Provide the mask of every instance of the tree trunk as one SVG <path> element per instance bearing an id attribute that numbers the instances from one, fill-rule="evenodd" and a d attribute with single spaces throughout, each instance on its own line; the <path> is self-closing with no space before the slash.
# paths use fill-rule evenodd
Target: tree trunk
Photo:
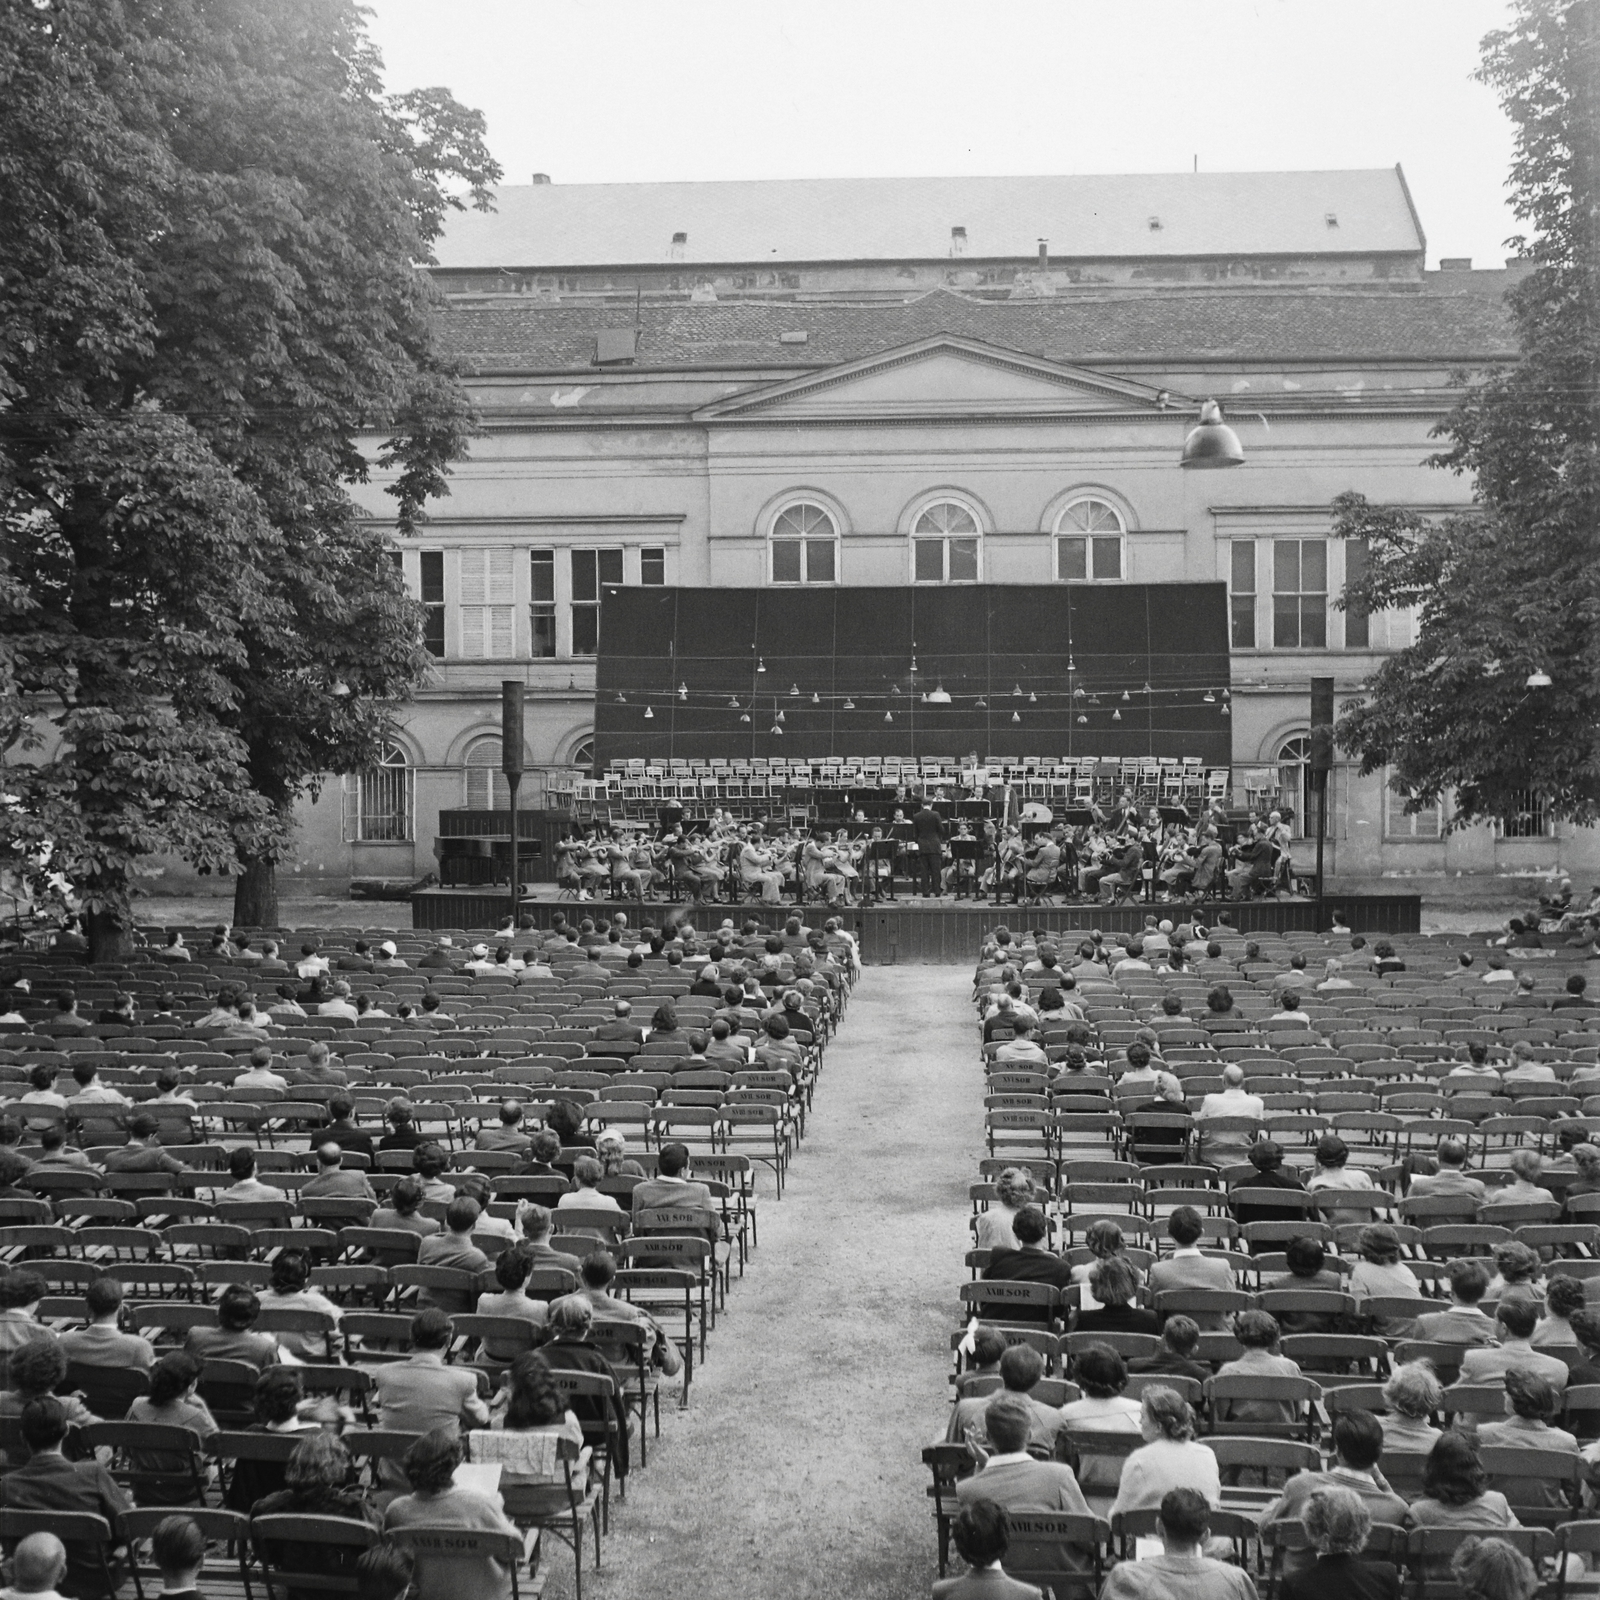
<path id="1" fill-rule="evenodd" d="M 275 861 L 265 858 L 248 858 L 237 873 L 232 921 L 235 926 L 275 928 L 279 925 L 279 912 Z"/>
<path id="2" fill-rule="evenodd" d="M 94 963 L 109 962 L 125 962 L 130 959 L 133 949 L 133 930 L 131 920 L 121 912 L 108 910 L 90 913 L 86 919 L 90 961 Z"/>

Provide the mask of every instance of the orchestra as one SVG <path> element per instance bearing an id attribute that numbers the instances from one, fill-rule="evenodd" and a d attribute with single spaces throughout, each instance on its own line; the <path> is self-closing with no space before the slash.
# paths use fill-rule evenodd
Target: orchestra
<path id="1" fill-rule="evenodd" d="M 1196 817 L 1183 807 L 1140 807 L 1130 790 L 1108 805 L 1079 808 L 1059 817 L 1038 800 L 1021 804 L 1009 786 L 952 800 L 944 788 L 930 784 L 923 793 L 901 785 L 883 810 L 886 820 L 871 821 L 861 806 L 852 807 L 844 826 L 798 817 L 740 820 L 719 807 L 696 819 L 674 811 L 653 831 L 643 822 L 572 824 L 556 848 L 556 875 L 562 889 L 580 899 L 684 899 L 703 904 L 734 900 L 850 906 L 915 894 L 1032 903 L 1052 900 L 1101 902 L 1241 898 L 1294 891 L 1289 814 L 1277 810 L 1258 818 L 1205 806 Z"/>

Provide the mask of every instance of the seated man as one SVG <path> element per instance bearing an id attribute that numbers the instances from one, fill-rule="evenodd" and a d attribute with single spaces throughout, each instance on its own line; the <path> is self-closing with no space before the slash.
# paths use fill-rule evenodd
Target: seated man
<path id="1" fill-rule="evenodd" d="M 289 1088 L 288 1079 L 273 1070 L 273 1054 L 269 1046 L 262 1044 L 251 1049 L 247 1068 L 234 1079 L 233 1087 L 238 1088 L 276 1091 L 281 1094 Z"/>
<path id="2" fill-rule="evenodd" d="M 1262 1513 L 1259 1526 L 1270 1544 L 1273 1527 L 1303 1522 L 1306 1505 L 1314 1494 L 1331 1487 L 1347 1488 L 1363 1500 L 1372 1522 L 1403 1527 L 1410 1513 L 1407 1501 L 1391 1490 L 1376 1471 L 1385 1443 L 1383 1429 L 1377 1417 L 1368 1411 L 1349 1411 L 1336 1415 L 1331 1432 L 1336 1464 L 1322 1472 L 1299 1472 L 1289 1478 L 1281 1495 Z M 1314 1551 L 1292 1549 L 1286 1553 L 1284 1571 L 1291 1574 L 1309 1568 L 1315 1561 Z"/>
<path id="3" fill-rule="evenodd" d="M 322 1141 L 335 1144 L 343 1151 L 364 1156 L 370 1161 L 374 1154 L 374 1143 L 372 1135 L 354 1123 L 354 1101 L 345 1095 L 335 1095 L 328 1100 L 329 1122 L 319 1131 Z"/>
<path id="4" fill-rule="evenodd" d="M 1483 1263 L 1474 1259 L 1458 1259 L 1449 1267 L 1450 1305 L 1447 1310 L 1427 1313 L 1415 1319 L 1415 1338 L 1421 1341 L 1469 1346 L 1492 1345 L 1499 1339 L 1496 1324 L 1479 1309 L 1479 1304 L 1489 1285 L 1489 1275 Z"/>
<path id="5" fill-rule="evenodd" d="M 260 1312 L 260 1302 L 255 1292 L 242 1285 L 230 1284 L 217 1301 L 217 1327 L 192 1327 L 188 1332 L 184 1347 L 186 1353 L 202 1364 L 208 1360 L 240 1361 L 259 1368 L 275 1365 L 281 1360 L 277 1339 L 270 1333 L 251 1332 Z"/>
<path id="6" fill-rule="evenodd" d="M 1163 1549 L 1161 1554 L 1134 1561 L 1123 1561 L 1113 1568 L 1102 1590 L 1101 1600 L 1256 1600 L 1257 1591 L 1251 1577 L 1240 1568 L 1204 1555 L 1211 1511 L 1203 1497 L 1191 1488 L 1170 1489 L 1161 1500 L 1157 1526 Z"/>
<path id="7" fill-rule="evenodd" d="M 1179 1376 L 1203 1382 L 1212 1375 L 1211 1368 L 1195 1359 L 1200 1340 L 1200 1330 L 1197 1323 L 1187 1315 L 1178 1314 L 1167 1317 L 1162 1333 L 1163 1344 L 1157 1354 L 1128 1360 L 1127 1367 L 1130 1375 L 1158 1374 Z"/>
<path id="8" fill-rule="evenodd" d="M 991 1501 L 979 1501 L 960 1510 L 952 1522 L 951 1535 L 957 1552 L 971 1569 L 966 1575 L 934 1581 L 933 1600 L 1041 1600 L 1041 1589 L 1009 1578 L 1001 1566 L 1011 1543 L 1009 1513 Z"/>
<path id="9" fill-rule="evenodd" d="M 1564 1393 L 1568 1380 L 1567 1363 L 1532 1346 L 1531 1337 L 1539 1320 L 1539 1305 L 1531 1299 L 1501 1299 L 1495 1316 L 1502 1336 L 1499 1346 L 1480 1346 L 1467 1350 L 1463 1357 L 1459 1381 L 1464 1385 L 1504 1385 L 1506 1374 L 1513 1367 L 1530 1371 L 1547 1380 L 1558 1396 Z"/>
<path id="10" fill-rule="evenodd" d="M 1026 1449 L 1035 1424 L 1034 1410 L 1025 1396 L 1004 1390 L 986 1399 L 983 1428 L 993 1449 L 978 1472 L 958 1483 L 957 1496 L 963 1508 L 985 1499 L 1009 1511 L 1062 1512 L 1087 1516 L 1088 1507 L 1072 1468 L 1061 1462 L 1036 1460 Z"/>
<path id="11" fill-rule="evenodd" d="M 1072 1284 L 1070 1265 L 1043 1246 L 1049 1228 L 1043 1213 L 1036 1205 L 1020 1207 L 1012 1219 L 1012 1231 L 1018 1242 L 1018 1249 L 994 1249 L 983 1273 L 985 1281 L 1017 1281 L 1049 1284 L 1063 1290 Z M 1007 1308 L 1006 1320 L 1014 1322 L 1049 1322 L 1047 1309 L 1020 1305 Z"/>
<path id="12" fill-rule="evenodd" d="M 378 1429 L 419 1435 L 440 1427 L 458 1431 L 464 1421 L 480 1427 L 488 1425 L 489 1409 L 478 1394 L 479 1374 L 472 1368 L 446 1366 L 445 1355 L 451 1340 L 450 1317 L 434 1306 L 417 1313 L 411 1324 L 411 1353 L 406 1359 L 373 1368 Z M 398 1462 L 386 1459 L 381 1463 L 380 1478 L 389 1487 L 404 1487 L 406 1478 Z"/>
<path id="13" fill-rule="evenodd" d="M 1222 1072 L 1222 1092 L 1206 1094 L 1199 1109 L 1194 1114 L 1200 1136 L 1201 1160 L 1207 1164 L 1220 1167 L 1246 1160 L 1256 1139 L 1257 1128 L 1208 1129 L 1205 1124 L 1223 1119 L 1247 1119 L 1258 1124 L 1266 1117 L 1263 1098 L 1246 1092 L 1244 1070 L 1236 1064 L 1230 1062 Z"/>
<path id="14" fill-rule="evenodd" d="M 253 1203 L 276 1202 L 287 1203 L 287 1192 L 261 1181 L 257 1175 L 257 1162 L 254 1150 L 247 1146 L 238 1146 L 229 1154 L 229 1172 L 234 1181 L 220 1194 L 219 1200 L 230 1203 Z"/>
<path id="15" fill-rule="evenodd" d="M 107 1173 L 158 1173 L 179 1174 L 189 1169 L 163 1148 L 159 1136 L 159 1123 L 155 1117 L 145 1111 L 134 1114 L 129 1125 L 130 1138 L 127 1145 L 106 1155 L 104 1166 Z"/>
<path id="16" fill-rule="evenodd" d="M 20 1431 L 32 1454 L 27 1463 L 8 1472 L 0 1482 L 0 1504 L 9 1509 L 40 1512 L 90 1513 L 104 1518 L 116 1529 L 122 1514 L 133 1509 L 132 1498 L 95 1459 L 68 1462 L 61 1451 L 68 1430 L 67 1411 L 60 1400 L 51 1395 L 29 1401 L 21 1413 Z M 106 1591 L 99 1562 L 87 1548 L 74 1545 L 67 1548 L 67 1590 L 76 1597 L 105 1597 Z M 120 1582 L 122 1567 L 113 1557 L 112 1582 Z"/>
<path id="17" fill-rule="evenodd" d="M 1412 1178 L 1407 1197 L 1431 1196 L 1458 1196 L 1480 1203 L 1485 1196 L 1485 1186 L 1481 1180 L 1469 1176 L 1466 1170 L 1469 1153 L 1467 1144 L 1454 1136 L 1440 1139 L 1436 1149 L 1437 1172 L 1433 1174 L 1419 1174 Z"/>
<path id="18" fill-rule="evenodd" d="M 1021 1063 L 1043 1067 L 1047 1065 L 1047 1054 L 1034 1036 L 1034 1029 L 1019 1020 L 1015 1028 L 1014 1038 L 999 1043 L 994 1058 L 997 1063 Z"/>
<path id="19" fill-rule="evenodd" d="M 458 1196 L 449 1203 L 446 1212 L 446 1231 L 421 1239 L 417 1260 L 419 1266 L 451 1268 L 475 1274 L 483 1274 L 490 1267 L 487 1255 L 473 1243 L 472 1236 L 480 1215 L 480 1206 L 468 1196 Z M 469 1289 L 424 1287 L 419 1294 L 419 1304 L 436 1307 L 448 1314 L 470 1313 L 475 1307 L 479 1288 L 475 1285 Z"/>
<path id="20" fill-rule="evenodd" d="M 1204 1234 L 1202 1219 L 1193 1207 L 1181 1206 L 1174 1209 L 1168 1218 L 1167 1231 L 1175 1246 L 1170 1255 L 1152 1265 L 1149 1276 L 1149 1287 L 1153 1296 L 1165 1291 L 1186 1289 L 1231 1290 L 1237 1287 L 1228 1262 L 1204 1255 L 1198 1245 Z M 1193 1315 L 1202 1330 L 1221 1331 L 1226 1325 L 1220 1311 Z"/>
<path id="21" fill-rule="evenodd" d="M 1026 1400 L 1031 1418 L 1027 1443 L 1028 1450 L 1040 1459 L 1052 1459 L 1063 1419 L 1061 1410 L 1036 1398 L 1033 1393 L 1044 1375 L 1044 1360 L 1037 1350 L 1025 1343 L 1005 1346 L 999 1358 L 998 1369 L 1003 1391 Z M 946 1437 L 949 1442 L 971 1441 L 986 1449 L 995 1448 L 986 1430 L 986 1411 L 993 1393 L 957 1399 L 948 1423 Z"/>
<path id="22" fill-rule="evenodd" d="M 509 1098 L 501 1102 L 499 1114 L 500 1122 L 498 1127 L 487 1124 L 481 1126 L 475 1140 L 475 1147 L 482 1151 L 507 1151 L 526 1158 L 531 1150 L 532 1138 L 522 1129 L 523 1109 L 520 1100 Z"/>
<path id="23" fill-rule="evenodd" d="M 609 1322 L 635 1324 L 647 1335 L 646 1349 L 649 1360 L 671 1377 L 682 1370 L 682 1358 L 676 1346 L 653 1316 L 646 1311 L 610 1293 L 617 1274 L 616 1261 L 607 1250 L 596 1250 L 583 1259 L 580 1270 L 582 1289 L 593 1307 L 593 1323 L 598 1328 Z"/>
<path id="24" fill-rule="evenodd" d="M 60 1336 L 60 1343 L 70 1366 L 135 1369 L 148 1372 L 154 1365 L 155 1359 L 152 1344 L 141 1336 L 122 1332 L 118 1323 L 124 1299 L 123 1286 L 116 1278 L 105 1276 L 92 1281 L 84 1292 L 89 1321 L 85 1329 L 66 1332 Z"/>
<path id="25" fill-rule="evenodd" d="M 365 1174 L 358 1171 L 344 1171 L 343 1166 L 343 1148 L 338 1142 L 326 1141 L 317 1147 L 318 1171 L 299 1191 L 301 1198 L 357 1198 L 374 1201 L 375 1194 Z"/>

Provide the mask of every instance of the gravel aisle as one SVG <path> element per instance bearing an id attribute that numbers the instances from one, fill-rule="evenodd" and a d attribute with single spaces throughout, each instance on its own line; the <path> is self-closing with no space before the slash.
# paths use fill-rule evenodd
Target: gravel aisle
<path id="1" fill-rule="evenodd" d="M 829 1054 L 807 1135 L 780 1205 L 763 1183 L 760 1245 L 717 1330 L 687 1413 L 663 1415 L 663 1435 L 614 1517 L 598 1582 L 585 1575 L 585 1600 L 839 1600 L 924 1600 L 935 1571 L 935 1540 L 920 1454 L 944 1416 L 948 1343 L 966 1238 L 967 1184 L 981 1150 L 981 1080 L 974 1069 L 968 973 L 958 967 L 868 968 Z M 571 1594 L 571 1558 L 555 1545 L 548 1552 L 549 1595 Z"/>

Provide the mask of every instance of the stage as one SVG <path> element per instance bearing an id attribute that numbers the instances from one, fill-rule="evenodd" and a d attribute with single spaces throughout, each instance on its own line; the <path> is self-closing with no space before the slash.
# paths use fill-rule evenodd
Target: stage
<path id="1" fill-rule="evenodd" d="M 812 927 L 833 914 L 857 937 L 865 965 L 974 963 L 983 934 L 1002 922 L 1014 929 L 1041 928 L 1075 943 L 1094 928 L 1108 935 L 1138 931 L 1149 913 L 1176 922 L 1197 918 L 1209 926 L 1225 910 L 1241 933 L 1325 932 L 1332 911 L 1339 910 L 1355 931 L 1371 936 L 1420 932 L 1421 896 L 1413 894 L 1341 896 L 1329 893 L 1319 928 L 1317 902 L 1305 899 L 1266 899 L 1238 902 L 1139 902 L 1110 907 L 1088 901 L 1031 906 L 903 895 L 899 899 L 833 910 L 821 904 L 806 905 L 801 913 Z M 570 919 L 601 919 L 623 911 L 634 927 L 688 911 L 701 935 L 707 934 L 728 917 L 737 924 L 752 916 L 770 925 L 780 924 L 794 908 L 748 902 L 687 907 L 682 901 L 579 900 L 554 898 L 552 885 L 546 895 L 524 895 L 520 910 L 544 929 L 559 910 Z M 505 891 L 428 888 L 411 894 L 413 927 L 464 934 L 503 926 L 510 899 Z"/>

